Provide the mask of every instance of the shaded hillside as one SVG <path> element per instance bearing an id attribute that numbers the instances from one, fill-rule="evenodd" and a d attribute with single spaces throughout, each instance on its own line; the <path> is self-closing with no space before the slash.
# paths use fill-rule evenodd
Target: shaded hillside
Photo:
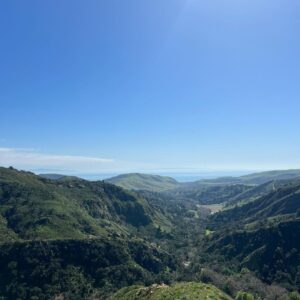
<path id="1" fill-rule="evenodd" d="M 213 260 L 219 260 L 224 262 L 230 266 L 235 266 L 239 269 L 246 267 L 256 273 L 263 280 L 270 283 L 277 282 L 286 287 L 291 289 L 300 287 L 300 238 L 300 218 L 293 220 L 279 223 L 270 227 L 261 227 L 256 230 L 241 230 L 230 232 L 226 232 L 216 233 L 212 235 L 207 243 L 206 250 L 210 255 L 214 255 Z"/>
<path id="2" fill-rule="evenodd" d="M 161 191 L 174 188 L 180 184 L 174 179 L 170 177 L 164 176 L 146 174 L 136 173 L 131 173 L 129 174 L 125 174 L 110 178 L 105 180 L 105 181 L 119 186 L 126 189 L 138 190 Z"/>
<path id="3" fill-rule="evenodd" d="M 110 300 L 163 300 L 186 299 L 207 299 L 224 300 L 228 300 L 233 299 L 215 287 L 211 285 L 200 283 L 194 283 L 178 283 L 170 286 L 166 285 L 154 285 L 149 287 L 139 286 L 133 286 L 124 288 L 111 297 Z"/>
<path id="4" fill-rule="evenodd" d="M 271 188 L 273 190 L 266 195 L 242 205 L 229 209 L 223 211 L 210 216 L 208 227 L 213 230 L 205 239 L 203 252 L 207 254 L 207 261 L 214 266 L 217 262 L 224 267 L 226 266 L 234 272 L 240 272 L 244 266 L 253 271 L 259 278 L 268 283 L 277 283 L 289 289 L 299 289 L 300 283 L 300 271 L 299 267 L 300 263 L 300 217 L 299 213 L 300 209 L 300 186 L 297 180 L 281 181 L 277 186 L 276 181 L 258 187 L 257 192 L 262 191 L 264 192 Z"/>
<path id="5" fill-rule="evenodd" d="M 298 184 L 300 187 L 300 178 L 296 177 L 298 178 L 287 180 L 273 180 L 251 188 L 233 197 L 228 201 L 227 206 L 232 206 L 237 204 L 240 205 L 258 199 L 258 198 L 266 195 L 271 192 L 273 192 L 279 189 L 280 188 L 297 186 Z"/>
<path id="6" fill-rule="evenodd" d="M 201 184 L 203 185 L 184 184 L 183 186 L 175 189 L 164 192 L 165 194 L 169 195 L 170 198 L 174 198 L 178 201 L 195 201 L 201 204 L 216 204 L 223 203 L 232 199 L 236 196 L 241 194 L 253 188 L 247 185 L 239 184 L 225 184 L 227 185 L 221 184 L 220 185 L 214 184 Z"/>
<path id="7" fill-rule="evenodd" d="M 240 206 L 235 207 L 231 209 L 225 210 L 212 216 L 211 219 L 213 224 L 218 227 L 218 226 L 223 227 L 232 224 L 239 223 L 239 224 L 243 223 L 244 224 L 256 221 L 261 221 L 268 218 L 290 214 L 296 214 L 300 209 L 300 185 L 292 183 L 283 186 L 270 193 L 255 200 Z"/>

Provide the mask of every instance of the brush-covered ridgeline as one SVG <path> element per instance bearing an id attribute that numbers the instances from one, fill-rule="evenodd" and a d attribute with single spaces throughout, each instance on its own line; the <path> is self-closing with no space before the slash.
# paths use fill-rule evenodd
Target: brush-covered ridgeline
<path id="1" fill-rule="evenodd" d="M 300 171 L 295 170 L 267 172 L 238 177 L 231 177 L 180 184 L 173 179 L 137 174 L 124 175 L 121 180 L 129 176 L 131 183 L 124 189 L 105 181 L 87 181 L 79 178 L 52 174 L 41 176 L 11 168 L 0 168 L 0 299 L 156 299 L 287 299 L 299 299 L 300 283 Z M 136 185 L 136 178 L 142 178 L 143 182 L 139 189 Z M 211 214 L 211 207 L 215 211 L 222 209 L 217 213 Z"/>

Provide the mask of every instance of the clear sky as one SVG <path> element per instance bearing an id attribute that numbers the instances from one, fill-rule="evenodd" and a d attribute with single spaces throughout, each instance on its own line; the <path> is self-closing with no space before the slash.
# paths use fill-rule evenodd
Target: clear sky
<path id="1" fill-rule="evenodd" d="M 0 2 L 0 165 L 9 166 L 37 171 L 55 171 L 81 173 L 145 171 L 149 172 L 230 171 L 290 168 L 300 168 L 300 0 L 142 0 L 80 0 L 22 1 L 8 0 Z"/>

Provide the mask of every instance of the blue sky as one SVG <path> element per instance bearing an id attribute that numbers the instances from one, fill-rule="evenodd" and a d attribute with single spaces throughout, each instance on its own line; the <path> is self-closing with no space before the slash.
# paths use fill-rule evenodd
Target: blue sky
<path id="1" fill-rule="evenodd" d="M 113 173 L 133 171 L 160 172 L 237 171 L 288 168 L 300 168 L 300 98 L 300 2 L 296 0 L 227 0 L 198 1 L 194 0 L 109 1 L 99 0 L 10 1 L 0 2 L 0 113 L 0 165 L 33 170 L 57 171 L 73 173 Z"/>

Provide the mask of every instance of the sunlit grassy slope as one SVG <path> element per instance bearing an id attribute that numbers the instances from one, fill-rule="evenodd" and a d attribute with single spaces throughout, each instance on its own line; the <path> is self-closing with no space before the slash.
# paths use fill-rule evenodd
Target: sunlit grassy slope
<path id="1" fill-rule="evenodd" d="M 211 285 L 200 283 L 195 283 L 192 282 L 188 283 L 177 283 L 171 286 L 165 285 L 153 285 L 149 287 L 137 286 L 133 286 L 124 288 L 120 290 L 109 299 L 112 300 L 164 300 L 174 300 L 178 299 L 194 300 L 199 299 L 203 300 L 207 299 L 224 300 L 229 300 L 233 298 L 231 298 L 215 287 Z"/>

